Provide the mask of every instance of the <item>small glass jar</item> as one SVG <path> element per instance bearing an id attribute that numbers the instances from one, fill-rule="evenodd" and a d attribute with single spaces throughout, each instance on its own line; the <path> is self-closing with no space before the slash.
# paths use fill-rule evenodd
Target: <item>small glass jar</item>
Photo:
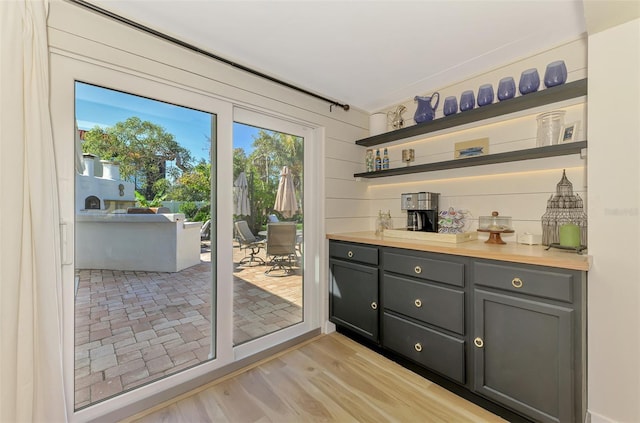
<path id="1" fill-rule="evenodd" d="M 393 223 L 391 218 L 390 209 L 384 216 L 383 225 L 385 230 L 386 229 L 393 229 Z"/>
<path id="2" fill-rule="evenodd" d="M 563 109 L 555 111 L 544 113 L 537 116 L 537 122 L 538 126 L 537 130 L 536 145 L 538 147 L 553 145 L 557 144 L 561 129 L 564 124 L 564 117 L 566 113 Z"/>

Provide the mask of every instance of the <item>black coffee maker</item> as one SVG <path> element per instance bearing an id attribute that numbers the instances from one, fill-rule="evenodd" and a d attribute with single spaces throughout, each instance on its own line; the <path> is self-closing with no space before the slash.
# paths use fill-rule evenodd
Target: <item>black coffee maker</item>
<path id="1" fill-rule="evenodd" d="M 438 205 L 439 193 L 422 192 L 416 193 L 403 193 L 401 199 L 401 209 L 407 211 L 407 230 L 415 231 L 438 232 Z"/>

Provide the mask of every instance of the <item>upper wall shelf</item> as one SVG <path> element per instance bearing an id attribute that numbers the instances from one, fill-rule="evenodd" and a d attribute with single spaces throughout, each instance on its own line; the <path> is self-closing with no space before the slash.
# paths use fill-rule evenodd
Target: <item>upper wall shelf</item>
<path id="1" fill-rule="evenodd" d="M 587 148 L 587 141 L 579 141 L 577 142 L 570 142 L 554 145 L 501 153 L 483 155 L 445 161 L 384 170 L 372 172 L 356 173 L 353 177 L 373 178 L 393 176 L 435 171 L 458 168 L 526 160 L 582 153 L 582 149 Z"/>
<path id="2" fill-rule="evenodd" d="M 369 147 L 381 144 L 412 137 L 483 120 L 545 105 L 569 99 L 587 95 L 587 78 L 580 80 L 495 103 L 482 107 L 478 107 L 471 110 L 443 117 L 430 121 L 362 139 L 356 141 L 357 145 Z"/>

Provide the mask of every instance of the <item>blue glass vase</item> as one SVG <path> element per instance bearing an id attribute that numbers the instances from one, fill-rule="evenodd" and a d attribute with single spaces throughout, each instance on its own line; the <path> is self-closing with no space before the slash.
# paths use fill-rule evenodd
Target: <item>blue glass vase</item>
<path id="1" fill-rule="evenodd" d="M 482 107 L 493 103 L 494 97 L 494 93 L 493 88 L 491 84 L 484 84 L 479 87 L 477 99 L 478 106 Z"/>
<path id="2" fill-rule="evenodd" d="M 540 85 L 540 80 L 539 75 L 537 69 L 533 68 L 522 72 L 519 84 L 519 92 L 523 95 L 537 91 Z"/>
<path id="3" fill-rule="evenodd" d="M 560 85 L 566 82 L 567 78 L 567 69 L 564 61 L 561 60 L 550 63 L 547 67 L 545 72 L 544 81 L 545 87 L 549 88 L 555 86 Z"/>
<path id="4" fill-rule="evenodd" d="M 475 106 L 475 99 L 474 92 L 470 90 L 466 90 L 468 91 L 464 91 L 461 95 L 460 102 L 460 109 L 461 111 L 465 111 L 473 109 Z"/>
<path id="5" fill-rule="evenodd" d="M 501 101 L 513 98 L 515 95 L 516 90 L 515 83 L 513 77 L 505 77 L 500 80 L 498 85 L 497 94 L 498 99 Z"/>

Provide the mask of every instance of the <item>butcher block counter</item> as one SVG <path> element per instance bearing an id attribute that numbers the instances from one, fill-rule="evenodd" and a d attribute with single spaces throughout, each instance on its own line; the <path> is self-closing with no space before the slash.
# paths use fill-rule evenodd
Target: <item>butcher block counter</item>
<path id="1" fill-rule="evenodd" d="M 551 248 L 547 251 L 545 246 L 537 245 L 526 245 L 509 242 L 503 245 L 487 244 L 482 240 L 476 240 L 459 243 L 436 242 L 387 237 L 383 234 L 377 235 L 372 231 L 364 232 L 334 233 L 325 235 L 327 239 L 380 246 L 401 248 L 411 250 L 455 255 L 469 257 L 545 266 L 572 270 L 589 271 L 592 261 L 592 257 L 583 253 L 582 255 L 570 251 Z"/>

